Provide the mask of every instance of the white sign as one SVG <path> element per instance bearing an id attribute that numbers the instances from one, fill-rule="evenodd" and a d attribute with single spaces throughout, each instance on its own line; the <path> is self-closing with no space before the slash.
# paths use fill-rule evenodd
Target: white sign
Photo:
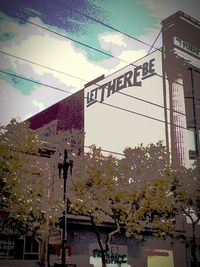
<path id="1" fill-rule="evenodd" d="M 154 63 L 155 59 L 153 58 L 135 67 L 133 65 L 130 67 L 133 67 L 117 77 L 114 77 L 114 78 L 99 86 L 87 92 L 87 107 L 97 102 L 98 102 L 102 103 L 105 99 L 109 97 L 113 94 L 119 91 L 128 87 L 138 86 L 142 87 L 142 80 L 144 80 L 155 75 Z"/>
<path id="2" fill-rule="evenodd" d="M 134 147 L 142 143 L 145 145 L 163 140 L 165 146 L 165 123 L 163 93 L 162 64 L 162 55 L 159 50 L 149 55 L 134 63 L 137 67 L 129 65 L 101 80 L 96 84 L 92 84 L 84 89 L 85 102 L 84 115 L 85 146 L 90 146 L 93 144 L 105 150 L 122 153 L 126 146 Z"/>
<path id="3" fill-rule="evenodd" d="M 55 244 L 53 245 L 57 244 L 61 244 L 61 231 L 59 230 L 54 230 L 56 231 L 51 231 L 49 238 L 49 244 Z"/>

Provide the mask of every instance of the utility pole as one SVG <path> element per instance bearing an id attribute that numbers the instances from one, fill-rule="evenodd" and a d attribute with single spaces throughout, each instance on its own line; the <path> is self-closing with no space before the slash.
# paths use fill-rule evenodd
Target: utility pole
<path id="1" fill-rule="evenodd" d="M 63 196 L 63 201 L 65 206 L 64 208 L 62 222 L 63 220 L 62 238 L 62 267 L 65 267 L 66 255 L 65 251 L 67 236 L 67 217 L 66 219 L 67 213 L 67 202 L 66 189 L 66 185 L 68 174 L 68 170 L 70 170 L 70 174 L 72 174 L 73 162 L 72 160 L 68 160 L 68 152 L 65 148 L 64 153 L 64 158 L 63 163 L 58 163 L 59 175 L 60 178 L 61 174 L 61 170 L 63 170 L 64 189 Z"/>

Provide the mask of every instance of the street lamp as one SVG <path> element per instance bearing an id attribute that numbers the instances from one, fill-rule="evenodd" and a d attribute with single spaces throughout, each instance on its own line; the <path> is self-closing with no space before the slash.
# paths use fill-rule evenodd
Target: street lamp
<path id="1" fill-rule="evenodd" d="M 65 252 L 65 246 L 67 237 L 66 233 L 67 223 L 66 214 L 67 216 L 67 211 L 66 198 L 67 200 L 66 193 L 66 183 L 68 175 L 68 170 L 70 170 L 70 174 L 72 174 L 73 162 L 73 161 L 68 159 L 68 152 L 65 148 L 64 153 L 64 158 L 63 163 L 58 163 L 59 177 L 61 177 L 61 171 L 63 170 L 64 189 L 63 196 L 63 201 L 65 206 L 64 208 L 62 221 L 63 221 L 62 241 L 62 266 L 64 267 L 65 265 L 65 261 L 66 257 Z"/>

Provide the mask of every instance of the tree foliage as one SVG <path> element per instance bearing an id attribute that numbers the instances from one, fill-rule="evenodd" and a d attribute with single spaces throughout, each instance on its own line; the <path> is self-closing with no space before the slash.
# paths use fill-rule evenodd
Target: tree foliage
<path id="1" fill-rule="evenodd" d="M 50 224 L 55 222 L 60 208 L 60 201 L 48 198 L 47 189 L 45 186 L 45 181 L 48 177 L 50 169 L 48 165 L 44 162 L 42 163 L 38 154 L 39 149 L 44 144 L 39 139 L 36 133 L 28 127 L 28 124 L 24 122 L 20 122 L 13 118 L 7 126 L 0 126 L 0 191 L 1 203 L 0 210 L 4 215 L 1 219 L 1 232 L 17 235 L 30 233 L 36 236 L 41 237 L 44 232 L 46 227 L 46 223 Z"/>
<path id="2" fill-rule="evenodd" d="M 193 266 L 195 267 L 199 266 L 197 255 L 198 238 L 197 234 L 200 222 L 200 157 L 195 162 L 194 167 L 188 169 L 180 166 L 176 170 L 172 170 L 170 174 L 172 178 L 172 185 L 171 190 L 173 194 L 174 200 L 174 205 L 180 215 L 184 215 L 191 226 L 191 234 L 186 234 L 188 235 L 184 237 L 187 244 L 191 249 L 191 255 Z"/>
<path id="3" fill-rule="evenodd" d="M 109 254 L 109 245 L 113 235 L 123 231 L 128 236 L 136 238 L 140 238 L 142 234 L 150 228 L 155 230 L 156 234 L 163 235 L 167 233 L 174 223 L 175 210 L 171 200 L 169 177 L 165 174 L 167 169 L 167 157 L 165 149 L 160 142 L 155 145 L 152 144 L 145 147 L 143 145 L 133 148 L 126 148 L 124 151 L 124 157 L 120 159 L 111 155 L 107 156 L 103 155 L 100 150 L 93 146 L 91 152 L 76 158 L 74 164 L 73 176 L 74 182 L 70 189 L 70 194 L 71 208 L 74 213 L 88 216 L 92 222 L 102 253 L 102 264 L 106 267 L 106 258 Z M 115 227 L 107 236 L 106 240 L 102 240 L 99 230 L 97 225 L 103 222 L 112 222 Z"/>
<path id="4" fill-rule="evenodd" d="M 196 229 L 200 220 L 200 167 L 198 159 L 194 168 L 188 169 L 180 166 L 175 169 L 169 166 L 168 157 L 164 146 L 160 142 L 146 146 L 140 145 L 134 148 L 125 148 L 123 157 L 119 158 L 109 155 L 102 154 L 101 150 L 92 145 L 90 153 L 81 154 L 83 145 L 83 132 L 76 130 L 65 132 L 57 132 L 52 136 L 46 136 L 43 131 L 39 131 L 40 137 L 24 123 L 13 119 L 7 126 L 0 126 L 0 211 L 6 215 L 1 217 L 1 232 L 20 235 L 28 232 L 40 238 L 46 231 L 46 225 L 54 225 L 57 219 L 61 214 L 63 207 L 62 199 L 55 199 L 48 196 L 48 181 L 54 175 L 58 176 L 57 162 L 63 159 L 63 152 L 66 148 L 71 154 L 70 159 L 74 160 L 73 169 L 73 179 L 68 192 L 71 212 L 77 215 L 88 216 L 94 229 L 100 248 L 102 256 L 102 264 L 106 267 L 106 261 L 109 257 L 111 240 L 115 234 L 123 233 L 132 238 L 140 238 L 147 231 L 151 231 L 156 235 L 164 238 L 168 235 L 175 236 L 174 228 L 177 214 L 184 214 L 190 219 L 192 226 L 192 238 L 188 239 L 192 247 L 192 252 L 196 250 L 197 241 L 196 234 Z M 47 161 L 39 156 L 38 151 L 45 146 L 54 146 L 55 152 Z M 112 223 L 113 227 L 106 237 L 101 236 L 99 229 L 100 223 Z M 193 263 L 197 264 L 196 254 L 192 253 Z"/>

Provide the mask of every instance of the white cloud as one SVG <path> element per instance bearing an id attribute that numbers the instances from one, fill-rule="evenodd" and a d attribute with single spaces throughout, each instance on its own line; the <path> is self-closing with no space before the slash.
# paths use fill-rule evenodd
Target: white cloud
<path id="1" fill-rule="evenodd" d="M 112 55 L 117 58 L 107 60 L 103 60 L 98 64 L 100 65 L 107 68 L 110 74 L 141 58 L 142 57 L 146 54 L 148 49 L 145 48 L 148 48 L 137 41 L 131 38 L 121 35 L 123 34 L 117 33 L 111 33 L 105 32 L 107 33 L 100 34 L 98 37 L 102 49 L 110 50 L 112 54 Z"/>
<path id="2" fill-rule="evenodd" d="M 143 56 L 148 52 L 149 47 L 118 33 L 104 33 L 98 36 L 102 48 L 106 49 L 110 49 L 114 56 L 128 62 L 126 63 L 114 58 L 105 59 L 97 62 L 88 60 L 86 53 L 84 48 L 77 48 L 74 43 L 69 40 L 46 31 L 30 24 L 25 24 L 19 25 L 13 19 L 0 20 L 1 25 L 1 29 L 6 29 L 6 32 L 11 32 L 15 34 L 14 38 L 9 40 L 0 42 L 1 50 L 60 71 L 71 75 L 66 75 L 41 67 L 26 63 L 22 61 L 5 56 L 1 56 L 2 69 L 7 69 L 16 70 L 19 75 L 23 74 L 38 81 L 73 92 L 83 88 L 84 84 L 103 74 L 108 75 Z M 1 122 L 7 123 L 14 114 L 22 119 L 26 116 L 31 116 L 35 114 L 40 110 L 54 104 L 69 95 L 52 89 L 39 86 L 32 91 L 32 95 L 24 96 L 5 81 L 1 81 L 0 102 Z M 158 25 L 153 29 L 146 29 L 146 34 L 138 38 L 152 45 L 160 29 L 159 20 L 168 17 L 180 9 L 199 20 L 199 0 L 159 0 L 142 0 L 139 2 L 148 6 L 154 16 L 158 17 Z M 48 27 L 35 17 L 32 21 L 45 27 Z M 155 46 L 160 47 L 161 43 L 161 36 Z M 71 76 L 75 76 L 84 80 L 80 80 Z"/>
<path id="3" fill-rule="evenodd" d="M 108 75 L 127 64 L 113 58 L 109 58 L 100 62 L 88 61 L 85 50 L 80 48 L 76 48 L 74 44 L 68 40 L 52 34 L 28 24 L 24 25 L 16 25 L 11 21 L 7 20 L 6 24 L 12 32 L 17 34 L 14 38 L 0 43 L 3 51 L 49 67 L 84 79 L 84 81 L 44 68 L 10 57 L 1 55 L 3 69 L 16 71 L 17 75 L 23 75 L 34 80 L 73 92 L 83 88 L 84 84 L 103 74 Z M 35 114 L 40 110 L 46 108 L 55 103 L 68 96 L 67 94 L 39 85 L 33 90 L 31 95 L 25 96 L 19 91 L 13 88 L 9 83 L 3 81 L 1 94 L 4 100 L 0 110 L 2 114 L 1 119 L 4 124 L 9 122 L 13 114 L 23 119 Z M 120 55 L 125 58 L 135 56 L 134 52 L 123 52 L 126 45 L 126 40 L 122 40 L 122 36 L 116 35 L 112 38 L 107 35 L 106 42 L 112 41 L 113 49 Z M 34 19 L 34 22 L 42 24 L 41 21 Z M 117 40 L 121 42 L 119 46 Z M 134 59 L 134 58 L 131 59 L 131 63 Z"/>
<path id="4" fill-rule="evenodd" d="M 109 45 L 113 55 L 126 61 L 127 63 L 113 58 L 109 58 L 98 62 L 88 61 L 85 50 L 77 47 L 70 41 L 61 37 L 51 34 L 32 25 L 16 25 L 11 21 L 7 20 L 6 24 L 9 30 L 17 34 L 14 38 L 0 44 L 4 51 L 6 52 L 49 67 L 84 79 L 84 81 L 44 68 L 10 57 L 1 55 L 2 61 L 2 68 L 11 70 L 15 70 L 18 75 L 23 75 L 34 80 L 73 92 L 83 88 L 84 84 L 103 74 L 108 75 L 123 67 L 144 55 L 145 50 L 139 48 L 138 43 L 125 37 L 120 34 L 111 34 L 105 33 L 100 36 L 102 46 Z M 7 124 L 13 115 L 24 119 L 35 114 L 39 111 L 55 103 L 69 95 L 56 90 L 38 85 L 28 97 L 23 95 L 6 82 L 2 81 L 3 83 L 1 94 L 4 99 L 0 110 L 3 115 L 0 119 Z M 46 27 L 39 19 L 34 19 L 33 21 Z"/>
<path id="5" fill-rule="evenodd" d="M 145 56 L 146 55 L 146 51 L 142 49 L 138 50 L 130 50 L 124 51 L 121 53 L 120 58 L 124 60 L 124 61 L 133 62 Z"/>
<path id="6" fill-rule="evenodd" d="M 0 108 L 0 123 L 5 125 L 9 122 L 12 117 L 17 117 L 23 120 L 38 113 L 40 107 L 46 108 L 63 99 L 67 95 L 63 93 L 59 94 L 54 90 L 49 90 L 41 86 L 34 90 L 32 94 L 27 96 L 22 96 L 21 92 L 12 87 L 10 84 L 3 80 L 1 80 L 0 83 L 1 88 L 0 93 L 0 101 L 1 99 Z"/>
<path id="7" fill-rule="evenodd" d="M 33 105 L 37 107 L 38 109 L 38 111 L 40 111 L 44 109 L 44 103 L 34 100 L 32 100 Z"/>
<path id="8" fill-rule="evenodd" d="M 112 51 L 112 44 L 113 44 L 120 47 L 126 47 L 126 43 L 124 42 L 124 38 L 122 34 L 118 33 L 102 33 L 104 34 L 100 34 L 98 38 L 100 42 L 102 48 L 105 49 L 111 49 Z"/>
<path id="9" fill-rule="evenodd" d="M 26 32 L 30 32 L 29 37 L 26 33 L 26 39 L 21 36 L 17 35 L 15 39 L 9 40 L 5 43 L 1 42 L 2 49 L 6 52 L 28 60 L 68 74 L 68 75 L 61 74 L 38 66 L 32 65 L 31 66 L 35 73 L 39 75 L 46 73 L 51 73 L 63 83 L 64 83 L 68 86 L 71 86 L 81 90 L 84 84 L 100 75 L 104 74 L 104 68 L 94 62 L 88 61 L 85 50 L 80 48 L 76 48 L 73 42 L 69 40 L 55 35 L 48 32 L 44 30 L 41 30 L 43 34 L 31 31 L 35 26 L 27 24 L 26 26 L 20 26 L 26 29 Z M 19 27 L 13 28 L 13 32 L 18 32 Z M 71 77 L 70 75 L 77 77 L 84 80 Z M 38 18 L 37 20 L 37 24 L 42 24 L 42 22 L 38 23 Z M 43 26 L 47 26 L 43 24 Z"/>
<path id="10" fill-rule="evenodd" d="M 2 13 L 0 11 L 0 16 L 3 18 L 0 20 L 1 32 L 5 32 L 12 33 L 15 35 L 13 39 L 9 39 L 6 41 L 4 40 L 1 44 L 2 48 L 3 47 L 5 43 L 6 48 L 7 47 L 14 45 L 18 45 L 23 41 L 21 40 L 25 40 L 31 36 L 29 35 L 40 35 L 42 36 L 43 34 L 40 28 L 35 27 L 31 25 L 25 24 L 20 24 L 16 22 L 16 20 L 6 16 Z"/>

